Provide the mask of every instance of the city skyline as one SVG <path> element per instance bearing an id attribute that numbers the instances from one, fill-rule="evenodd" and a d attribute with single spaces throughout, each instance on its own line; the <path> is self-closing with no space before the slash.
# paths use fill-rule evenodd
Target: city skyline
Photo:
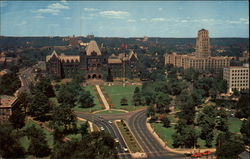
<path id="1" fill-rule="evenodd" d="M 229 1 L 190 1 L 186 2 L 176 1 L 157 1 L 159 2 L 141 1 L 115 2 L 115 1 L 92 2 L 84 1 L 59 1 L 19 2 L 1 1 L 1 25 L 0 36 L 68 36 L 72 35 L 81 36 L 85 36 L 92 33 L 96 36 L 103 37 L 141 37 L 145 36 L 154 37 L 196 37 L 196 31 L 204 28 L 209 30 L 209 37 L 249 37 L 249 13 L 248 9 L 249 1 L 239 1 L 235 2 Z"/>

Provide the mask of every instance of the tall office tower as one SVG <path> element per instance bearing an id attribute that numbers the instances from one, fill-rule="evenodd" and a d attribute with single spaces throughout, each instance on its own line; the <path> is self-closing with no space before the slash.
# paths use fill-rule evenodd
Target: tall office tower
<path id="1" fill-rule="evenodd" d="M 195 51 L 196 57 L 202 58 L 206 57 L 210 57 L 211 55 L 210 45 L 210 41 L 208 30 L 202 29 L 198 31 L 198 37 L 196 39 L 196 46 Z"/>

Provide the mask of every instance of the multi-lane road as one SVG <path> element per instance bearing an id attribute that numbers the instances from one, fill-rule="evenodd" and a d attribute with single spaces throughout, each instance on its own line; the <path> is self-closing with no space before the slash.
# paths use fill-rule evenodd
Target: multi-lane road
<path id="1" fill-rule="evenodd" d="M 155 138 L 147 127 L 146 124 L 146 111 L 145 109 L 143 110 L 138 110 L 133 112 L 120 114 L 107 114 L 100 116 L 93 114 L 88 114 L 84 113 L 76 112 L 76 115 L 81 118 L 91 121 L 99 127 L 103 127 L 105 131 L 110 133 L 114 138 L 118 138 L 120 142 L 119 141 L 120 145 L 118 149 L 119 154 L 120 158 L 132 158 L 131 156 L 122 149 L 122 147 L 125 147 L 125 143 L 122 138 L 117 128 L 114 124 L 115 123 L 110 123 L 107 121 L 112 120 L 110 121 L 119 120 L 125 120 L 128 124 L 129 127 L 146 154 L 147 154 L 147 158 L 152 159 L 183 159 L 186 157 L 183 155 L 167 151 Z"/>

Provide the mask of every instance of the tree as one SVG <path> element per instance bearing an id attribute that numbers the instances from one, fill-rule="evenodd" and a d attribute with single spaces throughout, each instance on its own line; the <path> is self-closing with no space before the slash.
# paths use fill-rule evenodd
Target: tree
<path id="1" fill-rule="evenodd" d="M 139 87 L 136 87 L 134 91 L 133 100 L 134 105 L 137 106 L 144 104 L 143 103 L 142 97 Z"/>
<path id="2" fill-rule="evenodd" d="M 220 109 L 217 113 L 217 116 L 215 122 L 216 120 L 216 125 L 215 127 L 216 129 L 221 131 L 223 132 L 227 132 L 229 129 L 228 117 L 226 111 L 224 109 Z"/>
<path id="3" fill-rule="evenodd" d="M 80 140 L 78 140 L 68 141 L 57 146 L 55 148 L 51 156 L 52 159 L 59 159 L 78 158 L 83 158 L 100 159 L 104 158 L 113 159 L 117 159 L 117 152 L 115 148 L 115 144 L 113 139 L 110 135 L 103 132 L 93 132 L 85 136 Z"/>
<path id="4" fill-rule="evenodd" d="M 82 136 L 82 138 L 86 135 L 88 134 L 88 125 L 86 121 L 84 124 L 83 122 L 80 126 L 79 131 L 78 129 L 79 132 Z"/>
<path id="5" fill-rule="evenodd" d="M 50 125 L 52 128 L 57 130 L 58 132 L 67 133 L 71 131 L 71 132 L 76 130 L 76 117 L 72 110 L 66 105 L 61 105 L 55 108 L 54 109 L 52 113 L 52 120 L 50 121 Z"/>
<path id="6" fill-rule="evenodd" d="M 10 123 L 0 124 L 1 129 L 0 130 L 0 156 L 4 158 L 24 158 L 24 150 L 19 141 L 20 138 L 17 136 L 13 135 L 13 128 Z"/>
<path id="7" fill-rule="evenodd" d="M 187 125 L 185 120 L 181 119 L 178 122 L 178 123 L 175 128 L 176 131 L 175 132 L 172 136 L 173 140 L 173 146 L 177 148 L 178 147 L 192 148 L 192 147 L 196 146 L 198 137 L 199 136 L 195 129 L 193 125 Z"/>
<path id="8" fill-rule="evenodd" d="M 241 128 L 240 131 L 243 136 L 244 143 L 247 145 L 249 145 L 250 143 L 250 138 L 249 140 L 250 132 L 250 117 L 248 117 L 248 119 L 242 122 Z"/>
<path id="9" fill-rule="evenodd" d="M 156 108 L 158 112 L 163 113 L 167 113 L 171 110 L 169 110 L 169 106 L 171 99 L 168 94 L 164 93 L 161 93 L 161 92 L 157 94 L 156 97 Z"/>
<path id="10" fill-rule="evenodd" d="M 216 151 L 216 155 L 218 159 L 233 159 L 238 158 L 238 155 L 242 152 L 243 152 L 245 148 L 241 137 L 237 135 L 228 133 L 220 133 L 217 138 Z"/>
<path id="11" fill-rule="evenodd" d="M 81 108 L 87 108 L 95 106 L 94 102 L 93 97 L 90 93 L 89 91 L 81 91 L 79 94 L 77 101 L 80 105 Z"/>
<path id="12" fill-rule="evenodd" d="M 242 93 L 236 106 L 236 116 L 240 118 L 247 118 L 250 116 L 249 103 L 250 105 L 249 100 L 249 93 Z"/>
<path id="13" fill-rule="evenodd" d="M 30 104 L 32 99 L 31 95 L 25 92 L 21 92 L 18 96 L 18 103 L 20 104 L 20 108 L 24 109 L 25 115 L 27 113 L 27 109 L 29 105 Z"/>
<path id="14" fill-rule="evenodd" d="M 188 96 L 185 97 L 186 101 L 185 103 L 182 103 L 181 108 L 181 112 L 179 112 L 178 117 L 186 120 L 188 125 L 190 125 L 194 123 L 195 115 L 195 107 L 192 97 Z"/>
<path id="15" fill-rule="evenodd" d="M 163 123 L 163 126 L 168 128 L 169 126 L 170 128 L 170 121 L 166 115 L 165 117 L 164 117 L 161 119 Z"/>
<path id="16" fill-rule="evenodd" d="M 201 131 L 200 138 L 206 141 L 206 146 L 211 148 L 214 135 L 215 123 L 216 112 L 215 107 L 211 106 L 206 106 L 199 115 L 198 120 L 198 124 L 201 128 Z"/>
<path id="17" fill-rule="evenodd" d="M 39 92 L 36 92 L 34 96 L 30 105 L 29 106 L 29 114 L 33 116 L 34 117 L 35 117 L 40 120 L 44 120 L 47 113 L 49 113 L 50 109 L 49 101 L 47 97 L 47 95 L 46 97 L 43 93 Z"/>
<path id="18" fill-rule="evenodd" d="M 128 101 L 126 97 L 123 97 L 120 102 L 120 103 L 122 106 L 127 105 L 128 105 Z"/>
<path id="19" fill-rule="evenodd" d="M 0 79 L 0 94 L 13 95 L 18 88 L 20 88 L 21 84 L 20 80 L 19 79 L 17 74 L 15 73 L 6 73 L 8 74 L 4 74 Z"/>
<path id="20" fill-rule="evenodd" d="M 22 128 L 25 124 L 25 115 L 26 117 L 25 113 L 20 104 L 15 104 L 12 108 L 12 113 L 9 119 L 9 121 L 13 124 L 14 128 L 18 129 Z"/>
<path id="21" fill-rule="evenodd" d="M 53 97 L 55 97 L 55 93 L 52 85 L 51 84 L 50 80 L 42 78 L 40 80 L 35 86 L 37 90 L 45 94 L 48 98 Z"/>
<path id="22" fill-rule="evenodd" d="M 35 127 L 37 126 L 31 125 L 33 126 L 27 127 L 25 131 L 27 135 L 27 136 L 30 140 L 30 144 L 28 148 L 28 152 L 32 155 L 36 157 L 45 157 L 49 155 L 50 153 L 50 149 L 47 142 L 45 133 L 44 132 L 41 128 Z"/>
<path id="23" fill-rule="evenodd" d="M 73 108 L 75 105 L 77 101 L 78 95 L 79 97 L 79 92 L 83 91 L 81 87 L 78 83 L 74 82 L 72 82 L 62 85 L 61 86 L 58 93 L 58 102 L 70 106 L 70 108 Z"/>
<path id="24" fill-rule="evenodd" d="M 153 106 L 149 106 L 147 109 L 147 116 L 150 117 L 154 116 L 155 115 L 155 111 Z"/>

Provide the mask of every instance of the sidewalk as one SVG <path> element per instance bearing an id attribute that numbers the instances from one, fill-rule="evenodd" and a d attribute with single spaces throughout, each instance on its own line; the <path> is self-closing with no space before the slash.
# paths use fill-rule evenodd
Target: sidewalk
<path id="1" fill-rule="evenodd" d="M 149 131 L 154 137 L 162 146 L 164 148 L 168 151 L 180 154 L 183 154 L 192 152 L 196 151 L 194 152 L 203 151 L 201 152 L 205 151 L 209 151 L 208 150 L 212 152 L 214 152 L 217 150 L 213 148 L 201 149 L 197 150 L 199 149 L 181 149 L 183 148 L 174 149 L 167 146 L 167 145 L 158 135 L 153 129 L 150 124 L 150 123 L 147 122 L 149 118 L 148 118 L 146 122 L 146 125 Z"/>
<path id="2" fill-rule="evenodd" d="M 99 94 L 99 96 L 100 96 L 103 103 L 105 107 L 105 110 L 109 110 L 110 108 L 110 107 L 106 99 L 101 90 L 99 85 L 96 85 L 96 88 Z"/>

